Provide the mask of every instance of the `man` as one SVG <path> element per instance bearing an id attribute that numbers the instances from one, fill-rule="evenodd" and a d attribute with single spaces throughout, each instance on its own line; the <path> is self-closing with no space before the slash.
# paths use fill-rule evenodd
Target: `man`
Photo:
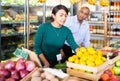
<path id="1" fill-rule="evenodd" d="M 80 7 L 82 8 L 78 11 L 77 15 L 68 17 L 64 25 L 68 27 L 72 32 L 75 40 L 76 42 L 79 46 L 88 47 L 90 44 L 90 35 L 89 24 L 85 21 L 88 17 L 90 13 L 90 11 L 88 7 Z M 68 59 L 69 56 L 73 55 L 72 52 L 71 47 L 70 49 L 69 44 L 65 43 L 64 47 L 63 45 L 63 50 L 65 54 L 65 59 Z"/>

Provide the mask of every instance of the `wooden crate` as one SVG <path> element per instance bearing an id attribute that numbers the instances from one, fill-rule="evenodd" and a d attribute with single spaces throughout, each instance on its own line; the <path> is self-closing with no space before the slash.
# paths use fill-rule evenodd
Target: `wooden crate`
<path id="1" fill-rule="evenodd" d="M 109 66 L 108 61 L 105 62 L 99 66 L 97 67 L 85 66 L 86 65 L 77 64 L 69 62 L 67 62 L 67 67 L 70 68 L 74 68 L 83 70 L 88 71 L 95 73 L 97 73 L 103 70 Z"/>
<path id="2" fill-rule="evenodd" d="M 101 74 L 103 74 L 104 71 L 109 68 L 113 67 L 115 65 L 109 65 L 109 66 L 100 71 L 96 73 L 91 74 L 89 73 L 77 71 L 70 68 L 67 68 L 67 73 L 73 76 L 82 78 L 87 80 L 88 81 L 99 81 Z"/>
<path id="3" fill-rule="evenodd" d="M 27 75 L 22 79 L 19 81 L 30 81 L 31 80 L 31 76 L 34 72 L 38 70 L 38 68 L 37 66 L 34 70 Z"/>
<path id="4" fill-rule="evenodd" d="M 36 71 L 38 71 L 42 73 L 44 70 L 41 68 L 36 68 L 24 78 L 21 80 L 19 81 L 31 81 L 32 78 L 32 74 Z M 63 78 L 56 77 L 60 80 L 58 81 L 67 81 L 67 80 L 69 77 L 70 76 Z"/>
<path id="5" fill-rule="evenodd" d="M 22 48 L 23 51 L 28 52 L 29 56 L 28 55 L 28 59 L 34 61 L 36 63 L 37 67 L 42 67 L 42 66 L 37 55 L 38 54 L 34 54 L 36 53 L 32 51 L 25 48 Z"/>
<path id="6" fill-rule="evenodd" d="M 39 69 L 37 68 L 42 68 L 41 64 L 36 54 L 34 54 L 36 53 L 32 51 L 25 48 L 22 48 L 23 51 L 28 52 L 28 59 L 34 61 L 37 67 L 31 72 L 22 79 L 19 81 L 30 81 L 31 76 L 30 78 L 30 76 L 37 70 Z"/>
<path id="7" fill-rule="evenodd" d="M 114 62 L 120 59 L 120 52 L 117 54 L 119 55 L 113 58 L 108 60 L 108 62 L 110 65 L 116 63 Z"/>
<path id="8" fill-rule="evenodd" d="M 34 61 L 36 63 L 37 67 L 35 69 L 22 79 L 19 81 L 30 81 L 31 79 L 32 74 L 36 71 L 38 70 L 42 72 L 43 72 L 43 69 L 39 60 L 36 54 L 34 54 L 36 53 L 32 51 L 25 48 L 22 48 L 22 50 L 28 52 L 29 56 L 28 59 Z M 59 78 L 60 80 L 58 81 L 67 81 L 65 80 L 69 77 L 65 77 L 64 79 Z"/>

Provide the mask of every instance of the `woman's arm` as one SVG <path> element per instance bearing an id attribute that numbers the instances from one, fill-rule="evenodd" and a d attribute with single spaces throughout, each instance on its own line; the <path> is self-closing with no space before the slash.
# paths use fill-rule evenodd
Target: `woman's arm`
<path id="1" fill-rule="evenodd" d="M 43 68 L 44 67 L 45 68 L 50 66 L 49 62 L 47 60 L 44 55 L 45 54 L 40 54 L 39 56 L 42 61 L 44 64 Z"/>

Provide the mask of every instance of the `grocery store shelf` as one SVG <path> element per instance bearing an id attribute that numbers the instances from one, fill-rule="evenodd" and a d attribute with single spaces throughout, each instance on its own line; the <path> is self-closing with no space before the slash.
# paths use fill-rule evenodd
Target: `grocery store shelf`
<path id="1" fill-rule="evenodd" d="M 104 24 L 104 21 L 86 21 L 90 24 Z"/>
<path id="2" fill-rule="evenodd" d="M 120 39 L 120 36 L 107 36 L 108 38 L 113 39 Z"/>
<path id="3" fill-rule="evenodd" d="M 120 22 L 108 22 L 108 24 L 115 24 L 118 25 L 116 24 L 120 25 Z"/>
<path id="4" fill-rule="evenodd" d="M 120 11 L 116 10 L 118 11 L 113 10 L 115 11 L 108 11 L 111 12 L 120 12 Z"/>
<path id="5" fill-rule="evenodd" d="M 91 34 L 91 38 L 90 39 L 100 40 L 104 40 L 104 35 L 98 34 Z"/>
<path id="6" fill-rule="evenodd" d="M 23 25 L 25 21 L 2 21 L 1 24 L 16 24 L 23 23 Z M 38 23 L 38 20 L 34 21 L 30 21 L 30 23 Z"/>

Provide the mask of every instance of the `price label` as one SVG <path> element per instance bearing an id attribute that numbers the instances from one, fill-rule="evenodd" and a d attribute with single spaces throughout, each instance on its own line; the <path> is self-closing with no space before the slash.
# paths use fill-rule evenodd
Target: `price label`
<path id="1" fill-rule="evenodd" d="M 19 58 L 24 58 L 26 61 L 28 57 L 28 52 L 26 52 L 18 48 L 14 51 L 16 52 L 13 52 L 14 55 Z"/>
<path id="2" fill-rule="evenodd" d="M 56 55 L 57 59 L 57 61 L 60 61 L 62 59 L 62 55 L 61 54 L 57 54 L 59 55 Z"/>

